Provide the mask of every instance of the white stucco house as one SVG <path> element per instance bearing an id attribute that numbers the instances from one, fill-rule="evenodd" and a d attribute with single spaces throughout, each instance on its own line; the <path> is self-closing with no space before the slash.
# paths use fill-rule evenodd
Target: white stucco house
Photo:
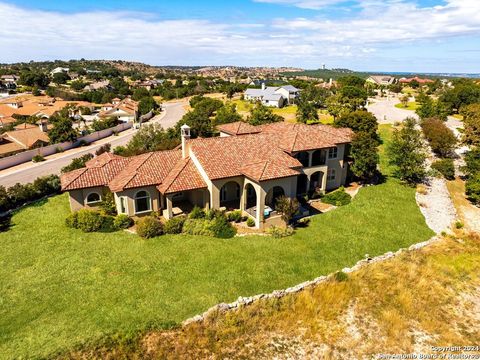
<path id="1" fill-rule="evenodd" d="M 262 87 L 259 89 L 255 89 L 251 88 L 246 90 L 244 94 L 245 100 L 252 101 L 261 101 L 263 105 L 272 107 L 276 107 L 280 108 L 286 105 L 294 104 L 298 98 L 300 93 L 300 90 L 290 85 L 279 87 L 266 87 L 264 83 L 262 83 Z"/>

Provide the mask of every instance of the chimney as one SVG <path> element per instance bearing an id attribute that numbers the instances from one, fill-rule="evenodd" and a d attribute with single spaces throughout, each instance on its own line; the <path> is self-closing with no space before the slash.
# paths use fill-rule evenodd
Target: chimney
<path id="1" fill-rule="evenodd" d="M 187 156 L 186 140 L 190 139 L 190 127 L 187 125 L 185 124 L 181 126 L 181 131 L 182 149 L 182 157 L 184 160 Z"/>
<path id="2" fill-rule="evenodd" d="M 264 90 L 265 90 L 265 82 L 262 82 L 261 85 L 261 89 Z"/>
<path id="3" fill-rule="evenodd" d="M 39 123 L 39 127 L 42 132 L 47 132 L 48 128 L 47 130 L 47 122 L 42 120 Z"/>

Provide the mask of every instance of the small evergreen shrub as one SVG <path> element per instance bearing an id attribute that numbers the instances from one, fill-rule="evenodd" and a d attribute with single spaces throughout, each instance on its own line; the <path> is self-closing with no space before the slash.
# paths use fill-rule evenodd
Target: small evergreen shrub
<path id="1" fill-rule="evenodd" d="M 283 228 L 282 228 L 275 226 L 271 226 L 267 231 L 272 237 L 276 238 L 280 238 L 287 237 L 293 235 L 294 231 L 291 227 Z"/>
<path id="2" fill-rule="evenodd" d="M 215 218 L 221 216 L 223 216 L 223 212 L 221 210 L 217 209 L 210 209 L 205 211 L 205 218 L 209 220 L 213 220 Z"/>
<path id="3" fill-rule="evenodd" d="M 183 229 L 183 233 L 191 235 L 195 235 L 214 236 L 213 230 L 209 229 L 208 224 L 209 220 L 199 219 L 195 219 L 189 218 L 184 222 Z"/>
<path id="4" fill-rule="evenodd" d="M 217 217 L 213 220 L 211 220 L 211 222 L 208 226 L 211 230 L 216 238 L 230 238 L 234 237 L 236 233 L 236 228 L 223 216 L 219 216 L 221 217 Z"/>
<path id="5" fill-rule="evenodd" d="M 169 219 L 164 225 L 164 232 L 167 234 L 178 234 L 182 233 L 183 227 L 186 220 L 186 216 L 179 216 Z"/>
<path id="6" fill-rule="evenodd" d="M 32 161 L 35 163 L 41 162 L 45 161 L 45 159 L 42 155 L 38 154 L 34 156 L 33 155 Z"/>
<path id="7" fill-rule="evenodd" d="M 465 226 L 464 225 L 461 221 L 457 221 L 455 224 L 456 229 L 461 229 Z"/>
<path id="8" fill-rule="evenodd" d="M 189 213 L 189 218 L 192 219 L 198 219 L 205 218 L 205 211 L 199 207 L 197 206 L 195 206 L 192 210 L 190 214 Z"/>
<path id="9" fill-rule="evenodd" d="M 477 205 L 480 205 L 480 173 L 478 173 L 473 176 L 469 176 L 466 182 L 466 194 L 470 201 Z"/>
<path id="10" fill-rule="evenodd" d="M 436 161 L 431 165 L 432 169 L 433 169 L 439 172 L 445 179 L 449 180 L 453 180 L 455 177 L 455 171 L 453 159 L 447 158 L 443 159 L 441 159 Z"/>
<path id="11" fill-rule="evenodd" d="M 339 282 L 343 282 L 348 280 L 348 274 L 347 274 L 342 271 L 339 271 L 335 273 L 334 276 L 335 281 Z"/>
<path id="12" fill-rule="evenodd" d="M 77 227 L 84 232 L 95 232 L 101 229 L 103 224 L 104 218 L 100 212 L 87 209 L 82 209 L 77 212 Z"/>
<path id="13" fill-rule="evenodd" d="M 248 218 L 246 223 L 248 227 L 254 227 L 255 225 L 255 220 L 252 218 L 250 217 Z"/>
<path id="14" fill-rule="evenodd" d="M 120 214 L 116 216 L 114 220 L 114 226 L 118 229 L 126 229 L 132 226 L 133 225 L 133 221 L 128 215 L 124 214 Z"/>
<path id="15" fill-rule="evenodd" d="M 137 234 L 143 238 L 152 238 L 163 234 L 163 225 L 159 220 L 152 216 L 146 216 L 139 219 L 136 224 L 136 228 Z"/>
<path id="16" fill-rule="evenodd" d="M 78 228 L 78 213 L 76 212 L 74 212 L 67 216 L 66 220 L 65 218 L 65 223 L 67 227 L 72 228 Z"/>
<path id="17" fill-rule="evenodd" d="M 64 149 L 60 146 L 59 146 L 55 148 L 55 153 L 60 153 L 64 152 Z"/>
<path id="18" fill-rule="evenodd" d="M 227 217 L 228 221 L 234 222 L 238 223 L 241 222 L 242 218 L 242 214 L 241 210 L 236 210 L 229 213 L 228 213 Z"/>
<path id="19" fill-rule="evenodd" d="M 105 232 L 113 232 L 118 230 L 119 229 L 115 224 L 115 217 L 110 215 L 102 215 L 102 225 L 100 229 L 100 231 Z"/>
<path id="20" fill-rule="evenodd" d="M 333 205 L 337 206 L 341 206 L 349 204 L 351 201 L 351 196 L 347 193 L 345 191 L 343 187 L 340 187 L 340 188 L 323 196 L 322 198 L 322 202 Z"/>

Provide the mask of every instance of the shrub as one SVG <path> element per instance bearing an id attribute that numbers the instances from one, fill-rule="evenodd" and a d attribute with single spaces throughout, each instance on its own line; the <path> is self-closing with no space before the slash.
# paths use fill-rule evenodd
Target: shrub
<path id="1" fill-rule="evenodd" d="M 85 140 L 83 139 L 79 141 L 78 146 L 81 147 L 88 145 L 88 142 Z"/>
<path id="2" fill-rule="evenodd" d="M 339 282 L 343 282 L 348 280 L 348 274 L 347 274 L 342 271 L 339 271 L 335 273 L 334 276 L 335 281 Z"/>
<path id="3" fill-rule="evenodd" d="M 74 212 L 67 216 L 66 220 L 65 218 L 65 223 L 67 227 L 72 228 L 78 228 L 78 213 L 76 212 Z"/>
<path id="4" fill-rule="evenodd" d="M 34 163 L 41 162 L 45 161 L 45 158 L 40 154 L 36 154 L 38 155 L 33 156 L 32 160 Z"/>
<path id="5" fill-rule="evenodd" d="M 223 212 L 221 210 L 217 209 L 210 209 L 205 211 L 205 218 L 209 220 L 213 220 L 215 218 L 221 216 L 223 216 Z"/>
<path id="6" fill-rule="evenodd" d="M 98 156 L 106 152 L 110 152 L 111 148 L 111 144 L 110 143 L 106 143 L 96 150 L 95 155 Z"/>
<path id="7" fill-rule="evenodd" d="M 431 165 L 432 169 L 436 170 L 441 174 L 442 174 L 445 179 L 451 180 L 455 178 L 455 172 L 454 163 L 452 159 L 446 158 L 445 159 L 441 159 L 436 161 Z"/>
<path id="8" fill-rule="evenodd" d="M 466 194 L 468 197 L 470 201 L 477 205 L 480 205 L 480 173 L 478 173 L 472 176 L 469 176 L 466 182 Z"/>
<path id="9" fill-rule="evenodd" d="M 77 212 L 77 227 L 84 232 L 92 232 L 99 231 L 102 227 L 104 221 L 104 217 L 100 212 L 87 209 L 82 209 Z"/>
<path id="10" fill-rule="evenodd" d="M 194 207 L 190 213 L 189 216 L 190 219 L 198 219 L 205 218 L 205 211 L 199 207 L 198 206 L 194 206 Z"/>
<path id="11" fill-rule="evenodd" d="M 276 200 L 275 210 L 282 214 L 281 215 L 282 220 L 289 224 L 294 215 L 298 212 L 299 208 L 299 203 L 297 199 L 295 198 L 290 198 L 285 196 L 281 196 Z"/>
<path id="12" fill-rule="evenodd" d="M 248 218 L 246 223 L 248 227 L 254 227 L 255 225 L 255 220 L 252 218 L 250 217 Z"/>
<path id="13" fill-rule="evenodd" d="M 169 219 L 164 225 L 164 232 L 167 234 L 178 234 L 182 233 L 183 227 L 186 220 L 186 216 L 179 216 Z"/>
<path id="14" fill-rule="evenodd" d="M 71 163 L 68 165 L 62 168 L 61 171 L 62 173 L 66 173 L 71 171 L 85 167 L 86 162 L 87 162 L 93 158 L 93 154 L 88 153 L 80 157 L 72 159 Z"/>
<path id="15" fill-rule="evenodd" d="M 55 149 L 55 153 L 60 153 L 64 152 L 64 150 L 61 146 L 57 146 Z"/>
<path id="16" fill-rule="evenodd" d="M 233 227 L 224 216 L 219 216 L 221 217 L 217 217 L 213 220 L 211 220 L 209 227 L 212 231 L 214 236 L 218 238 L 230 238 L 235 236 L 236 232 L 237 232 L 235 227 Z"/>
<path id="17" fill-rule="evenodd" d="M 38 197 L 41 197 L 54 194 L 59 193 L 61 189 L 60 178 L 56 175 L 49 175 L 41 177 L 35 179 L 33 183 L 33 187 Z"/>
<path id="18" fill-rule="evenodd" d="M 456 147 L 457 140 L 453 132 L 445 125 L 444 121 L 437 118 L 430 118 L 422 121 L 421 123 L 421 127 L 425 136 L 429 143 L 433 151 L 440 156 L 444 157 L 450 155 Z"/>
<path id="19" fill-rule="evenodd" d="M 340 188 L 334 191 L 329 193 L 322 197 L 322 202 L 333 205 L 337 206 L 341 206 L 349 204 L 351 201 L 351 196 L 347 193 L 345 191 L 343 187 L 340 187 Z"/>
<path id="20" fill-rule="evenodd" d="M 283 228 L 282 228 L 275 226 L 271 226 L 267 231 L 272 237 L 276 238 L 280 238 L 287 237 L 293 235 L 294 231 L 291 227 Z"/>
<path id="21" fill-rule="evenodd" d="M 228 221 L 234 222 L 238 223 L 241 222 L 242 218 L 242 214 L 241 210 L 236 210 L 229 213 L 228 213 L 227 217 Z"/>
<path id="22" fill-rule="evenodd" d="M 163 231 L 163 226 L 161 222 L 157 219 L 151 216 L 146 216 L 139 219 L 136 224 L 136 230 L 138 235 L 144 238 L 150 238 L 162 235 Z"/>
<path id="23" fill-rule="evenodd" d="M 116 216 L 114 220 L 114 224 L 115 228 L 120 229 L 126 229 L 132 226 L 133 225 L 133 221 L 128 215 L 124 214 L 120 214 Z"/>
<path id="24" fill-rule="evenodd" d="M 460 221 L 456 221 L 455 225 L 456 229 L 462 229 L 464 226 L 464 224 Z"/>
<path id="25" fill-rule="evenodd" d="M 115 224 L 115 217 L 110 215 L 103 215 L 102 218 L 102 225 L 100 229 L 100 231 L 105 232 L 113 232 L 118 230 L 118 228 Z"/>
<path id="26" fill-rule="evenodd" d="M 208 227 L 209 223 L 208 219 L 207 221 L 203 219 L 195 219 L 189 218 L 184 222 L 183 229 L 183 233 L 193 235 L 215 236 L 212 230 Z"/>
<path id="27" fill-rule="evenodd" d="M 306 217 L 301 219 L 297 222 L 297 226 L 300 227 L 307 227 L 311 220 L 310 218 Z"/>

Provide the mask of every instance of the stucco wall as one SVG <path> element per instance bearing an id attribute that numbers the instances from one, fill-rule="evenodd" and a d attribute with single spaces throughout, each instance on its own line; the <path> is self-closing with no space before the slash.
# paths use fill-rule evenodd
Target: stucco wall
<path id="1" fill-rule="evenodd" d="M 125 195 L 127 202 L 127 215 L 131 216 L 144 215 L 149 213 L 149 212 L 141 214 L 135 214 L 135 203 L 134 198 L 136 193 L 143 190 L 149 192 L 151 199 L 151 210 L 156 212 L 160 210 L 160 194 L 157 189 L 153 186 L 149 186 L 147 187 L 141 187 L 132 189 L 128 189 L 121 192 L 115 193 L 115 199 L 118 213 L 120 210 L 120 197 Z"/>
<path id="2" fill-rule="evenodd" d="M 81 189 L 69 191 L 69 199 L 71 211 L 77 211 L 83 208 L 95 208 L 98 206 L 90 206 L 86 204 L 86 199 L 89 194 L 94 192 L 98 194 L 103 198 L 103 193 L 106 188 L 102 187 L 92 187 L 94 188 Z"/>

